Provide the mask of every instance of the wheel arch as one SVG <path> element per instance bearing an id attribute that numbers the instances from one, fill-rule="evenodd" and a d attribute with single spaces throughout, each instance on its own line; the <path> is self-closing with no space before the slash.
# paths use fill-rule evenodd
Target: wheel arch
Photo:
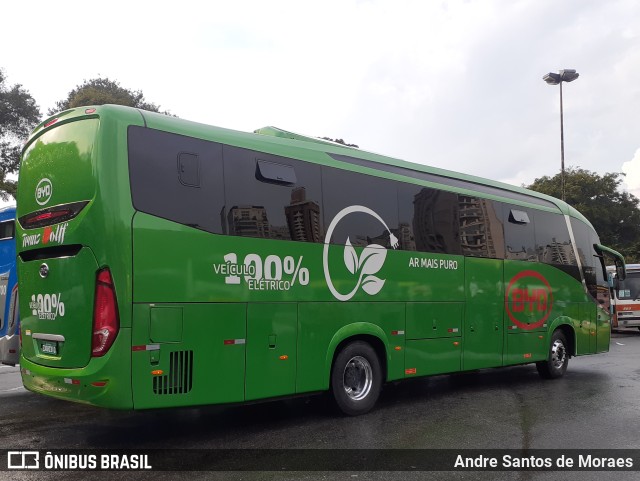
<path id="1" fill-rule="evenodd" d="M 560 330 L 565 336 L 568 345 L 567 347 L 569 353 L 572 357 L 576 355 L 576 336 L 575 331 L 570 319 L 564 317 L 560 317 L 553 322 L 548 332 L 547 344 L 548 344 L 553 334 L 556 330 Z"/>
<path id="2" fill-rule="evenodd" d="M 330 386 L 330 380 L 332 367 L 338 354 L 345 346 L 351 342 L 360 340 L 366 342 L 372 346 L 378 357 L 382 370 L 382 378 L 384 383 L 388 375 L 388 338 L 382 329 L 377 325 L 364 322 L 358 322 L 344 326 L 335 333 L 329 344 L 325 364 L 325 370 L 324 383 L 327 390 Z"/>

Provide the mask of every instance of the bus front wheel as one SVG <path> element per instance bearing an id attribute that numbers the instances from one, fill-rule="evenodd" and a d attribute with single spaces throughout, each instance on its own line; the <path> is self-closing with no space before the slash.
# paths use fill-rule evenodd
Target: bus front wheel
<path id="1" fill-rule="evenodd" d="M 361 341 L 354 341 L 343 348 L 336 357 L 331 373 L 331 388 L 334 400 L 339 410 L 348 415 L 353 416 L 363 414 L 371 410 L 378 398 L 381 390 L 382 378 L 380 363 L 376 352 L 368 343 Z"/>
<path id="2" fill-rule="evenodd" d="M 546 379 L 555 379 L 563 376 L 568 367 L 569 355 L 566 338 L 563 332 L 557 329 L 553 334 L 551 339 L 548 357 L 546 361 L 537 362 L 536 365 L 539 375 Z"/>

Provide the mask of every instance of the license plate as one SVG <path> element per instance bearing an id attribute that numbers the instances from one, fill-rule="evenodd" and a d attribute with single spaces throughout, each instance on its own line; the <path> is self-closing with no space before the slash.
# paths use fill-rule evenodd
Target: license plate
<path id="1" fill-rule="evenodd" d="M 42 341 L 40 346 L 42 354 L 53 355 L 57 355 L 58 351 L 58 349 L 57 342 L 49 341 Z"/>

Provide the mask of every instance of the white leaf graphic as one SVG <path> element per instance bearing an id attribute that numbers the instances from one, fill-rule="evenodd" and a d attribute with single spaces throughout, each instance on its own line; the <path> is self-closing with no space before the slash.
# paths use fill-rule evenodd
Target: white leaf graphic
<path id="1" fill-rule="evenodd" d="M 346 266 L 350 273 L 355 274 L 359 266 L 358 261 L 357 254 L 351 243 L 349 237 L 347 239 L 344 251 L 344 261 Z"/>
<path id="2" fill-rule="evenodd" d="M 365 277 L 363 282 L 362 287 L 365 292 L 370 295 L 374 295 L 378 293 L 382 288 L 387 280 L 382 280 L 375 276 L 370 275 Z"/>
<path id="3" fill-rule="evenodd" d="M 362 275 L 368 275 L 377 273 L 382 267 L 386 258 L 387 253 L 387 249 L 381 245 L 371 244 L 364 249 L 360 257 L 359 265 L 362 269 Z"/>

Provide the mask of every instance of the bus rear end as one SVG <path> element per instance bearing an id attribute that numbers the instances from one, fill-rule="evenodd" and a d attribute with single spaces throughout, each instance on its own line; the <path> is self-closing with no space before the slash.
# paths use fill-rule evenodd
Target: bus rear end
<path id="1" fill-rule="evenodd" d="M 130 326 L 126 309 L 119 310 L 119 300 L 127 305 L 129 287 L 124 266 L 131 246 L 126 222 L 116 226 L 116 219 L 122 214 L 112 197 L 118 189 L 100 189 L 100 179 L 117 177 L 117 128 L 96 108 L 81 108 L 62 113 L 38 126 L 30 138 L 23 153 L 18 186 L 17 236 L 18 272 L 20 281 L 21 345 L 21 368 L 23 383 L 30 390 L 70 400 L 117 408 L 132 408 L 130 369 Z M 119 258 L 116 249 L 122 251 Z"/>

